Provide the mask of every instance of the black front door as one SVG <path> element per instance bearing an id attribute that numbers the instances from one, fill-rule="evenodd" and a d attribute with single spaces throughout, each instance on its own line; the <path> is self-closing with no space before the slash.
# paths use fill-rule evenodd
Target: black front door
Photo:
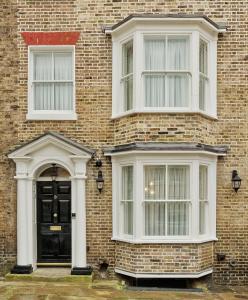
<path id="1" fill-rule="evenodd" d="M 37 183 L 37 251 L 38 253 L 37 262 L 71 262 L 71 181 L 42 181 Z"/>

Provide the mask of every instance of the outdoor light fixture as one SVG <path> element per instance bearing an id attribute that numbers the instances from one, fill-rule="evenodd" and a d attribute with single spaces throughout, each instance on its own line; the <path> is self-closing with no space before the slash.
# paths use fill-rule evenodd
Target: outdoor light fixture
<path id="1" fill-rule="evenodd" d="M 101 194 L 102 188 L 103 190 L 104 181 L 103 177 L 102 172 L 100 169 L 98 172 L 98 175 L 96 179 L 97 188 Z"/>
<path id="2" fill-rule="evenodd" d="M 100 168 L 102 166 L 102 162 L 101 159 L 98 158 L 96 161 L 96 167 Z"/>
<path id="3" fill-rule="evenodd" d="M 52 164 L 52 168 L 51 173 L 52 181 L 55 181 L 57 176 L 57 169 L 56 164 Z"/>
<path id="4" fill-rule="evenodd" d="M 232 173 L 232 186 L 235 192 L 236 192 L 236 194 L 239 189 L 241 185 L 241 179 L 238 174 L 237 170 L 233 170 Z"/>

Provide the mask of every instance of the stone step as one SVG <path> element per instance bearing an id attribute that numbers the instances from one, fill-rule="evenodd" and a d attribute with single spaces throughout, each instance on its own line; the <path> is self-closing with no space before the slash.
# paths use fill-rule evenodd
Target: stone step
<path id="1" fill-rule="evenodd" d="M 9 273 L 5 275 L 5 280 L 8 281 L 35 281 L 40 282 L 38 281 L 45 282 L 72 282 L 79 283 L 79 282 L 86 285 L 91 285 L 93 276 L 91 275 L 72 275 L 70 274 L 71 270 L 70 268 L 39 268 L 30 274 L 13 274 Z"/>

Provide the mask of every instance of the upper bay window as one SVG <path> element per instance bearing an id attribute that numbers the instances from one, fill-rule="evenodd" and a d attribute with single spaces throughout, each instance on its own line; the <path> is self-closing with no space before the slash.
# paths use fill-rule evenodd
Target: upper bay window
<path id="1" fill-rule="evenodd" d="M 113 117 L 119 117 L 123 115 L 138 112 L 178 112 L 182 113 L 193 112 L 201 113 L 216 118 L 216 67 L 217 43 L 218 33 L 224 31 L 208 19 L 199 17 L 187 18 L 180 17 L 162 18 L 152 16 L 142 18 L 133 16 L 105 32 L 112 34 L 113 44 Z"/>
<path id="2" fill-rule="evenodd" d="M 30 119 L 57 120 L 76 119 L 75 108 L 75 98 L 74 59 L 74 46 L 31 46 L 29 49 L 29 94 L 28 113 L 27 118 Z"/>

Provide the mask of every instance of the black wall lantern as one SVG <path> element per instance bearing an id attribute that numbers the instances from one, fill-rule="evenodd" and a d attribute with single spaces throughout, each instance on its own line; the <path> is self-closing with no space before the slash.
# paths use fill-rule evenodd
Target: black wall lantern
<path id="1" fill-rule="evenodd" d="M 100 169 L 98 172 L 98 178 L 97 176 L 96 181 L 97 187 L 100 193 L 101 193 L 102 189 L 103 189 L 104 181 L 103 177 L 102 172 Z"/>
<path id="2" fill-rule="evenodd" d="M 241 179 L 238 174 L 237 170 L 233 170 L 232 173 L 232 186 L 235 192 L 236 192 L 236 194 L 239 189 L 241 185 Z"/>

